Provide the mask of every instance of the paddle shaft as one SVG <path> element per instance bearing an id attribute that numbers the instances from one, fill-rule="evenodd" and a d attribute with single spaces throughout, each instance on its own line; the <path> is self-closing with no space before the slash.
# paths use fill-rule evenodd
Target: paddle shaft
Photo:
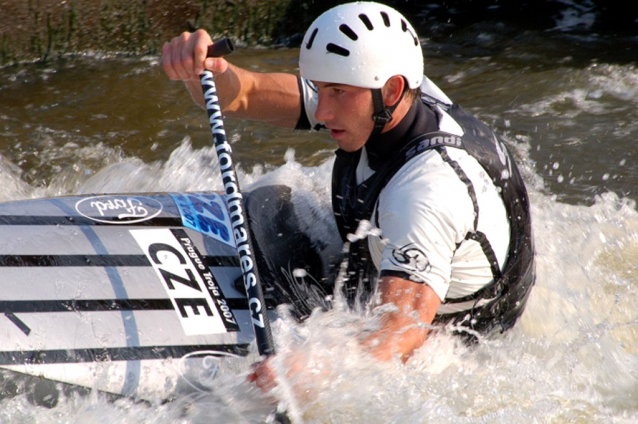
<path id="1" fill-rule="evenodd" d="M 249 228 L 249 223 L 233 160 L 232 150 L 226 136 L 221 108 L 212 71 L 205 70 L 200 77 L 202 87 L 212 135 L 218 159 L 230 215 L 233 233 L 238 254 L 248 301 L 252 324 L 254 329 L 258 350 L 261 355 L 270 356 L 275 353 L 273 338 L 269 320 L 267 314 L 266 305 L 260 281 Z M 208 57 L 219 57 L 231 53 L 234 49 L 229 39 L 222 39 L 208 48 Z"/>

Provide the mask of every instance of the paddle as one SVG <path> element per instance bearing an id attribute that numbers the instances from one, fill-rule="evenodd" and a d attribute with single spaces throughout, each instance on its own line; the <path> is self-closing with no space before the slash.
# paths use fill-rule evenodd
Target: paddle
<path id="1" fill-rule="evenodd" d="M 256 262 L 248 225 L 248 219 L 234 166 L 231 147 L 227 141 L 222 114 L 213 74 L 211 71 L 205 70 L 200 77 L 206 108 L 209 118 L 209 122 L 220 166 L 222 180 L 226 194 L 236 246 L 241 268 L 258 349 L 259 355 L 270 356 L 275 354 L 273 338 Z M 220 57 L 234 52 L 234 47 L 231 41 L 225 38 L 208 47 L 207 57 Z M 301 422 L 295 407 L 286 411 L 277 411 L 275 418 L 276 422 L 286 424 L 292 422 L 288 415 L 292 412 L 293 422 Z"/>
<path id="2" fill-rule="evenodd" d="M 248 220 L 241 191 L 234 166 L 231 145 L 228 143 L 224 127 L 223 118 L 213 74 L 211 71 L 205 70 L 200 77 L 202 87 L 211 130 L 219 162 L 222 180 L 226 194 L 233 232 L 245 287 L 259 354 L 269 356 L 275 354 L 274 344 L 269 320 L 267 314 L 265 301 L 261 285 L 248 225 Z M 232 53 L 234 49 L 232 42 L 228 39 L 223 39 L 208 47 L 207 57 L 220 57 Z"/>
<path id="3" fill-rule="evenodd" d="M 231 147 L 227 141 L 222 114 L 213 74 L 211 71 L 205 70 L 200 77 L 205 103 L 209 118 L 209 122 L 220 166 L 221 173 L 228 204 L 231 221 L 241 268 L 258 349 L 259 355 L 270 356 L 275 354 L 273 338 L 256 262 L 248 225 L 248 219 L 234 166 Z M 207 57 L 219 57 L 232 53 L 234 49 L 232 42 L 228 39 L 223 39 L 208 47 Z M 300 414 L 291 400 L 287 411 L 277 411 L 275 418 L 276 422 L 282 424 L 293 422 L 301 422 Z M 292 399 L 289 393 L 287 398 Z"/>

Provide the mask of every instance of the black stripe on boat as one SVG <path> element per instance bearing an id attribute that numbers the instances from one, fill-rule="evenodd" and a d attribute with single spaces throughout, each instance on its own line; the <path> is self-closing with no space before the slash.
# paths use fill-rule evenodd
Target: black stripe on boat
<path id="1" fill-rule="evenodd" d="M 68 312 L 80 311 L 84 312 L 115 311 L 164 310 L 173 310 L 174 308 L 170 299 L 73 299 L 71 300 L 40 300 L 18 301 L 0 301 L 0 313 L 8 314 L 37 313 Z M 234 310 L 248 310 L 247 298 L 226 298 L 226 302 L 229 307 Z"/>
<path id="2" fill-rule="evenodd" d="M 136 224 L 127 224 L 120 222 L 115 222 L 109 223 L 96 221 L 96 220 L 80 216 L 36 216 L 14 215 L 0 215 L 0 225 L 13 226 L 11 225 L 36 226 L 55 226 L 59 225 L 76 226 L 86 225 L 95 226 L 116 226 L 120 227 L 129 226 L 133 226 Z M 143 227 L 180 227 L 183 225 L 180 217 L 157 217 L 143 221 Z"/>
<path id="3" fill-rule="evenodd" d="M 128 266 L 132 267 L 151 266 L 148 258 L 144 255 L 124 255 L 110 254 L 108 255 L 0 255 L 0 267 L 85 267 L 89 266 L 94 267 L 119 267 Z M 239 267 L 239 261 L 237 257 L 233 256 L 206 256 L 201 259 L 208 267 Z"/>
<path id="4" fill-rule="evenodd" d="M 174 358 L 180 358 L 190 353 L 204 351 L 211 355 L 218 351 L 220 355 L 231 354 L 245 357 L 249 351 L 249 344 L 208 344 L 203 345 L 163 346 L 155 346 L 85 349 L 70 349 L 27 351 L 8 351 L 0 352 L 0 366 L 30 364 L 28 365 L 43 364 L 78 363 L 115 361 L 148 360 Z"/>

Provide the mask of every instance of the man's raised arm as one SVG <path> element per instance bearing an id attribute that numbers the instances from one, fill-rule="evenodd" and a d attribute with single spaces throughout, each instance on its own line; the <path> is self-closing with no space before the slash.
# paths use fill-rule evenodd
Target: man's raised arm
<path id="1" fill-rule="evenodd" d="M 183 81 L 197 104 L 204 107 L 204 101 L 199 76 L 205 69 L 213 71 L 223 111 L 229 116 L 246 119 L 258 120 L 285 127 L 294 128 L 301 114 L 301 102 L 297 77 L 291 74 L 279 73 L 259 73 L 251 72 L 228 63 L 224 58 L 206 58 L 207 48 L 214 43 L 208 34 L 201 29 L 193 33 L 185 32 L 164 45 L 162 55 L 163 68 L 170 79 Z"/>

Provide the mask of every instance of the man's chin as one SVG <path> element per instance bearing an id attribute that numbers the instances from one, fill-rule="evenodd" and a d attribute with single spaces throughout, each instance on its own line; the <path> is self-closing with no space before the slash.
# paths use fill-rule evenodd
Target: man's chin
<path id="1" fill-rule="evenodd" d="M 343 142 L 338 142 L 338 148 L 342 150 L 349 153 L 355 152 L 361 149 L 365 144 L 366 143 L 355 143 L 349 142 L 341 143 Z"/>

